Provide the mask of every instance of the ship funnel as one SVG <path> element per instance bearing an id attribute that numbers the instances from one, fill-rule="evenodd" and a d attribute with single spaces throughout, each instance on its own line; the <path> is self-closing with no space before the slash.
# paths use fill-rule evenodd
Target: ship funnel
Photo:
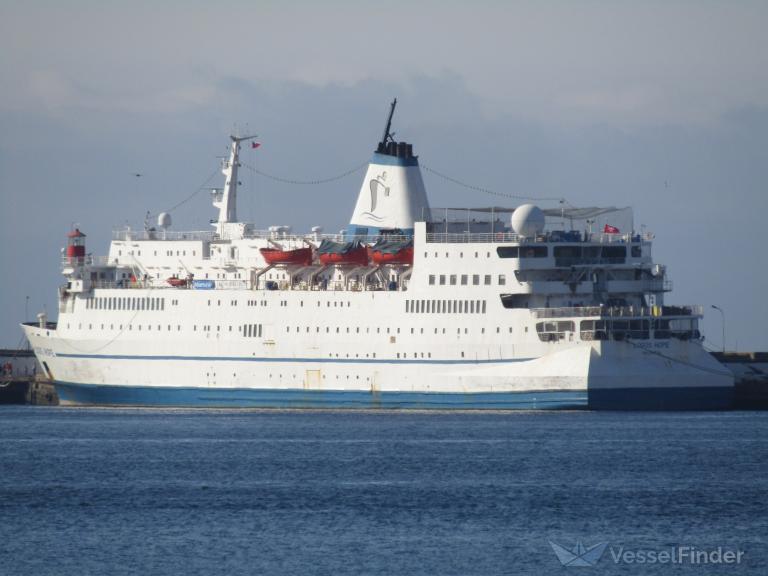
<path id="1" fill-rule="evenodd" d="M 361 187 L 350 223 L 348 233 L 355 236 L 374 235 L 390 231 L 401 231 L 405 234 L 413 234 L 414 222 L 426 218 L 429 213 L 429 205 L 417 157 L 413 153 L 413 146 L 409 143 L 395 141 L 390 127 L 396 103 L 396 98 L 391 104 L 387 122 L 383 135 L 371 160 Z"/>

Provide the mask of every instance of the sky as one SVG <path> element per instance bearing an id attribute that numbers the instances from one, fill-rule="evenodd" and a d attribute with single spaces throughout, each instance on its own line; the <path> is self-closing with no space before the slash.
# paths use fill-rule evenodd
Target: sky
<path id="1" fill-rule="evenodd" d="M 633 206 L 636 227 L 655 232 L 654 257 L 667 267 L 675 286 L 668 303 L 718 305 L 725 311 L 727 349 L 767 350 L 768 258 L 764 233 L 768 199 L 768 2 L 702 0 L 478 2 L 355 2 L 41 1 L 0 0 L 0 259 L 2 265 L 0 347 L 16 347 L 21 336 L 18 323 L 44 309 L 55 317 L 60 251 L 74 223 L 88 234 L 88 252 L 106 253 L 112 228 L 141 227 L 146 211 L 156 214 L 191 198 L 172 212 L 175 229 L 205 229 L 215 214 L 203 185 L 222 185 L 219 173 L 211 179 L 232 131 L 258 133 L 262 147 L 246 155 L 245 163 L 261 172 L 295 180 L 317 180 L 341 174 L 366 162 L 382 133 L 389 102 L 396 96 L 395 137 L 412 142 L 422 164 L 459 180 L 501 193 L 563 198 L 573 205 Z M 259 225 L 290 224 L 299 232 L 318 224 L 334 232 L 348 223 L 363 172 L 322 185 L 290 185 L 266 178 L 249 168 L 241 175 L 240 216 Z M 515 206 L 518 201 L 463 188 L 423 171 L 431 206 Z M 721 348 L 721 315 L 710 308 L 702 325 L 709 347 Z"/>

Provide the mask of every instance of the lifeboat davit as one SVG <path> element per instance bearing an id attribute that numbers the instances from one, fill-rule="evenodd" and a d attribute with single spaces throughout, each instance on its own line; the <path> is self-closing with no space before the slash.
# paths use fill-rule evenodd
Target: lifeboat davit
<path id="1" fill-rule="evenodd" d="M 318 252 L 320 262 L 325 265 L 345 265 L 352 264 L 362 266 L 368 265 L 368 256 L 367 249 L 363 244 L 358 241 L 343 243 L 339 243 L 324 239 L 319 247 Z"/>
<path id="2" fill-rule="evenodd" d="M 273 248 L 261 248 L 260 251 L 266 262 L 271 265 L 280 264 L 285 264 L 302 265 L 309 266 L 312 262 L 312 249 L 308 247 L 291 250 L 284 250 Z"/>
<path id="3" fill-rule="evenodd" d="M 403 264 L 412 265 L 413 262 L 414 250 L 412 241 L 390 241 L 382 239 L 368 249 L 369 256 L 374 263 L 378 265 L 395 264 L 401 265 Z"/>

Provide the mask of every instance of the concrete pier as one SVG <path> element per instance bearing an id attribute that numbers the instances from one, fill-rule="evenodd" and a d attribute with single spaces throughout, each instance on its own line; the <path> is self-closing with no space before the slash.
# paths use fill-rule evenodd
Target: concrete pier
<path id="1" fill-rule="evenodd" d="M 0 404 L 19 404 L 58 405 L 58 398 L 54 386 L 43 376 L 33 352 L 28 349 L 0 349 Z"/>
<path id="2" fill-rule="evenodd" d="M 36 376 L 20 376 L 16 377 L 0 377 L 0 404 L 22 404 L 45 405 L 58 405 L 59 401 L 54 387 L 47 379 Z"/>
<path id="3" fill-rule="evenodd" d="M 768 410 L 768 352 L 712 352 L 713 356 L 720 362 L 734 373 L 735 379 L 735 398 L 734 409 L 741 410 Z"/>

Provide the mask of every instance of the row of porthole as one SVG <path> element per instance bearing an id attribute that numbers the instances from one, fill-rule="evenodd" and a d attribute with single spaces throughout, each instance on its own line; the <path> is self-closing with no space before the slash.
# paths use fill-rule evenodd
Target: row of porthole
<path id="1" fill-rule="evenodd" d="M 474 258 L 479 258 L 479 252 L 474 252 Z M 450 254 L 449 252 L 445 252 L 445 258 L 450 258 Z M 434 257 L 436 258 L 440 257 L 438 252 L 434 252 Z M 424 258 L 428 258 L 429 253 L 425 251 L 424 254 Z M 464 254 L 463 252 L 459 252 L 459 258 L 463 258 Z M 490 258 L 492 253 L 488 252 L 486 254 L 486 258 Z"/>
<path id="2" fill-rule="evenodd" d="M 447 275 L 442 274 L 438 275 L 428 275 L 428 284 L 431 286 L 436 284 L 442 286 L 448 285 L 453 286 L 460 285 L 465 286 L 469 286 L 469 274 L 464 274 L 460 275 L 454 274 Z M 506 285 L 506 276 L 503 274 L 498 274 L 497 283 L 500 287 Z M 472 286 L 481 286 L 479 273 L 472 275 Z M 492 285 L 492 275 L 486 275 L 483 275 L 483 285 L 489 286 Z"/>
<path id="3" fill-rule="evenodd" d="M 283 375 L 278 373 L 277 378 L 282 379 Z M 297 377 L 295 374 L 292 374 L 291 376 L 295 381 Z M 355 379 L 359 380 L 361 376 L 357 375 L 356 374 Z M 273 373 L 269 373 L 269 378 L 273 378 Z M 322 379 L 326 379 L 326 374 L 322 374 Z M 335 377 L 336 380 L 340 379 L 338 373 Z M 348 380 L 350 379 L 350 375 L 346 375 L 346 379 Z M 370 380 L 370 377 L 365 377 L 365 380 L 368 381 Z"/>
<path id="4" fill-rule="evenodd" d="M 250 331 L 243 331 L 243 327 L 239 325 L 238 330 L 243 336 L 254 337 L 261 337 L 262 333 L 262 328 L 261 324 L 255 325 L 245 325 L 253 327 Z M 201 325 L 201 331 L 206 332 L 211 331 L 211 325 Z M 127 324 L 127 330 L 133 330 L 133 324 Z M 136 324 L 137 331 L 142 331 L 141 324 Z M 147 328 L 148 332 L 152 330 L 152 325 L 148 323 Z M 167 324 L 167 332 L 172 331 L 172 326 Z M 216 329 L 217 333 L 221 331 L 221 326 L 217 324 Z M 177 325 L 175 330 L 182 331 L 181 325 Z M 434 334 L 439 334 L 440 329 L 434 328 Z M 88 330 L 93 330 L 93 324 L 88 324 Z M 117 330 L 123 330 L 123 324 L 119 324 Z M 83 330 L 82 323 L 78 324 L 78 330 Z M 162 325 L 158 324 L 157 331 L 162 331 Z M 500 333 L 501 328 L 496 326 L 496 334 Z M 115 330 L 114 324 L 110 324 L 110 330 Z M 193 331 L 197 332 L 197 325 L 193 325 Z M 370 333 L 370 328 L 366 326 L 366 334 Z M 485 334 L 485 328 L 481 327 L 481 334 Z M 411 328 L 410 333 L 415 335 L 415 329 Z M 227 331 L 232 332 L 232 327 L 230 324 Z M 306 326 L 306 332 L 310 333 L 310 327 Z M 330 327 L 326 327 L 326 333 L 330 333 Z M 356 327 L 356 333 L 360 334 L 360 328 Z M 420 334 L 424 334 L 424 328 L 420 328 Z M 442 327 L 442 334 L 446 334 L 446 329 Z M 461 328 L 457 328 L 457 334 L 461 334 Z M 468 329 L 464 327 L 464 334 L 468 334 Z M 101 324 L 101 330 L 105 330 L 105 325 Z M 350 329 L 348 326 L 345 333 L 350 333 Z M 319 325 L 316 329 L 316 333 L 320 332 Z M 300 332 L 300 327 L 296 327 L 296 332 Z M 509 333 L 513 332 L 512 327 L 509 327 Z M 70 329 L 70 323 L 67 323 L 67 329 Z M 397 334 L 400 334 L 400 328 L 397 328 Z M 338 326 L 335 333 L 340 333 Z M 377 334 L 380 333 L 380 328 L 377 328 Z M 287 327 L 287 332 L 290 332 L 290 327 Z M 389 334 L 389 328 L 387 328 L 387 334 Z"/>

